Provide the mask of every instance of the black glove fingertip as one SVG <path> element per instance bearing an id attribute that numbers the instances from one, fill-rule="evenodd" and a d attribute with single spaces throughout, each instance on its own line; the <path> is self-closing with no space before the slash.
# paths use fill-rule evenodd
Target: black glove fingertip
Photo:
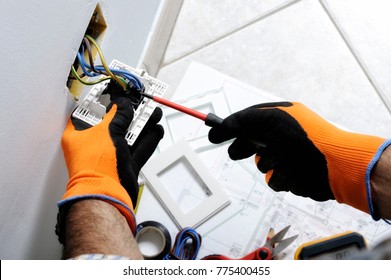
<path id="1" fill-rule="evenodd" d="M 152 155 L 156 149 L 160 141 L 164 135 L 164 128 L 158 124 L 150 130 L 141 138 L 139 137 L 132 147 L 130 149 L 134 159 L 137 164 L 140 170 Z"/>
<path id="2" fill-rule="evenodd" d="M 281 173 L 278 169 L 274 169 L 270 179 L 267 183 L 270 188 L 277 192 L 284 191 L 289 191 L 289 187 L 288 184 L 289 180 L 286 178 L 284 173 L 283 172 Z"/>
<path id="3" fill-rule="evenodd" d="M 153 124 L 157 124 L 161 119 L 163 115 L 163 112 L 161 108 L 160 107 L 156 107 L 150 117 L 148 121 L 149 123 Z"/>
<path id="4" fill-rule="evenodd" d="M 219 144 L 223 142 L 228 140 L 229 138 L 227 139 L 226 135 L 222 132 L 220 128 L 212 128 L 209 130 L 208 137 L 209 141 L 214 144 Z"/>
<path id="5" fill-rule="evenodd" d="M 278 166 L 279 160 L 277 154 L 270 149 L 271 148 L 267 148 L 259 151 L 256 153 L 258 154 L 260 159 L 259 160 L 257 164 L 257 168 L 263 173 L 265 174 L 266 173 L 270 170 L 274 169 Z"/>
<path id="6" fill-rule="evenodd" d="M 234 160 L 239 160 L 250 157 L 250 156 L 254 155 L 257 151 L 257 147 L 248 141 L 238 138 L 229 146 L 228 151 L 228 153 L 231 159 Z"/>

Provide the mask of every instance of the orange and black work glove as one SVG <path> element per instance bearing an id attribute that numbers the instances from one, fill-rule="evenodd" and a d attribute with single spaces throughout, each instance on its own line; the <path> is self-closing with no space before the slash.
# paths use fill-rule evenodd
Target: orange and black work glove
<path id="1" fill-rule="evenodd" d="M 256 105 L 233 114 L 225 119 L 220 128 L 212 128 L 209 133 L 209 140 L 213 143 L 220 143 L 232 138 L 236 138 L 228 150 L 231 159 L 237 160 L 249 157 L 256 154 L 256 163 L 258 168 L 262 173 L 266 173 L 266 181 L 269 186 L 276 191 L 290 191 L 298 196 L 309 197 L 318 201 L 324 201 L 334 199 L 341 203 L 345 203 L 363 211 L 371 214 L 374 219 L 379 219 L 374 212 L 370 187 L 370 173 L 383 151 L 391 143 L 381 138 L 344 131 L 334 126 L 300 103 L 281 102 Z M 262 148 L 260 143 L 265 144 Z"/>
<path id="2" fill-rule="evenodd" d="M 157 124 L 162 116 L 161 108 L 156 108 L 141 133 L 132 147 L 128 146 L 124 136 L 133 118 L 133 109 L 129 98 L 117 97 L 107 109 L 108 112 L 100 123 L 93 127 L 80 120 L 71 117 L 62 136 L 62 147 L 70 178 L 64 195 L 58 203 L 59 209 L 59 217 L 56 231 L 59 236 L 60 243 L 63 239 L 63 222 L 67 210 L 74 202 L 84 199 L 101 199 L 115 206 L 126 218 L 133 233 L 136 227 L 135 217 L 133 212 L 137 202 L 139 193 L 138 180 L 139 171 L 150 157 L 155 150 L 164 133 L 162 126 Z"/>

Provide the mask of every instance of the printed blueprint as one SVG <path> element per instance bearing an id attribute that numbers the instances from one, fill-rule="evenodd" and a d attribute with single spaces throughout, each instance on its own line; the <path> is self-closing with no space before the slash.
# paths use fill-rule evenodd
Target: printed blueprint
<path id="1" fill-rule="evenodd" d="M 230 197 L 232 203 L 196 229 L 202 236 L 202 245 L 198 258 L 211 254 L 221 254 L 235 258 L 241 257 L 263 245 L 270 227 L 274 228 L 276 232 L 291 224 L 287 237 L 297 234 L 300 236 L 281 254 L 280 259 L 293 259 L 296 248 L 305 242 L 347 231 L 355 231 L 361 233 L 366 239 L 368 245 L 372 246 L 391 235 L 391 227 L 382 221 L 374 222 L 370 216 L 346 205 L 331 201 L 321 203 L 287 193 L 276 193 L 265 185 L 264 175 L 257 170 L 253 158 L 240 161 L 231 161 L 227 153 L 228 142 L 222 145 L 211 144 L 207 138 L 208 129 L 203 122 L 168 108 L 162 108 L 164 112 L 162 123 L 165 130 L 165 135 L 158 148 L 158 153 L 163 151 L 181 139 L 185 139 L 197 153 L 200 158 Z M 171 99 L 185 105 L 204 112 L 212 112 L 223 118 L 234 112 L 258 103 L 278 101 L 277 97 L 243 83 L 198 63 L 192 63 Z M 147 186 L 144 190 L 137 215 L 138 223 L 148 220 L 157 220 L 169 229 L 173 241 L 179 230 Z M 173 178 L 172 185 L 177 183 Z"/>

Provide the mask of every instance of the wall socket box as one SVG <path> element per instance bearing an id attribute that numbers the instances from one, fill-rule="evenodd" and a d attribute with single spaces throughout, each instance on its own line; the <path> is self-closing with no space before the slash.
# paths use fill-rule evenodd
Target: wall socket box
<path id="1" fill-rule="evenodd" d="M 73 117 L 80 119 L 93 126 L 99 123 L 106 113 L 106 108 L 110 102 L 110 96 L 107 94 L 103 94 L 109 84 L 109 80 L 96 84 L 88 91 L 85 90 L 85 85 L 77 80 L 73 75 L 71 70 L 68 77 L 67 86 L 77 101 L 78 106 L 73 113 Z M 134 105 L 134 117 L 129 127 L 125 138 L 130 146 L 133 145 L 154 110 L 156 106 L 155 102 L 144 97 L 140 97 L 136 108 Z M 166 92 L 168 88 L 166 84 L 152 77 L 145 71 L 140 69 L 136 69 L 119 61 L 113 60 L 109 66 L 110 68 L 127 71 L 138 77 L 143 86 L 142 90 L 150 95 L 162 97 Z M 106 21 L 102 12 L 101 6 L 97 4 L 85 32 L 83 36 L 88 35 L 92 37 L 99 45 L 102 41 L 107 27 Z M 78 74 L 82 75 L 83 71 L 80 66 L 79 61 L 76 56 L 73 65 Z M 95 59 L 97 54 L 96 48 L 92 47 L 92 58 Z M 88 54 L 84 53 L 85 60 L 89 61 Z M 81 43 L 78 51 L 80 51 Z"/>
<path id="2" fill-rule="evenodd" d="M 88 35 L 92 37 L 96 41 L 100 44 L 104 36 L 107 26 L 106 21 L 103 15 L 101 7 L 99 4 L 97 4 L 93 13 L 90 20 L 84 35 Z M 74 97 L 75 96 L 80 96 L 85 86 L 82 83 L 78 82 L 72 74 L 72 71 L 70 70 L 67 82 L 67 86 Z M 76 57 L 73 65 L 78 73 L 81 73 L 81 71 L 78 60 Z M 92 48 L 91 52 L 94 59 L 96 58 L 97 52 L 95 48 Z"/>

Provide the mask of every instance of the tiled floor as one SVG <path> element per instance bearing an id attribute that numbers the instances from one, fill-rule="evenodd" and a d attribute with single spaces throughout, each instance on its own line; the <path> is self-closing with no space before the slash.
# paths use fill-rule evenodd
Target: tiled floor
<path id="1" fill-rule="evenodd" d="M 158 78 L 168 83 L 173 93 L 191 61 L 196 61 L 285 99 L 302 102 L 329 120 L 340 124 L 354 131 L 391 137 L 391 18 L 389 14 L 391 10 L 391 1 L 387 0 L 246 0 L 242 1 L 230 0 L 185 0 L 167 49 L 164 61 L 160 69 Z"/>

